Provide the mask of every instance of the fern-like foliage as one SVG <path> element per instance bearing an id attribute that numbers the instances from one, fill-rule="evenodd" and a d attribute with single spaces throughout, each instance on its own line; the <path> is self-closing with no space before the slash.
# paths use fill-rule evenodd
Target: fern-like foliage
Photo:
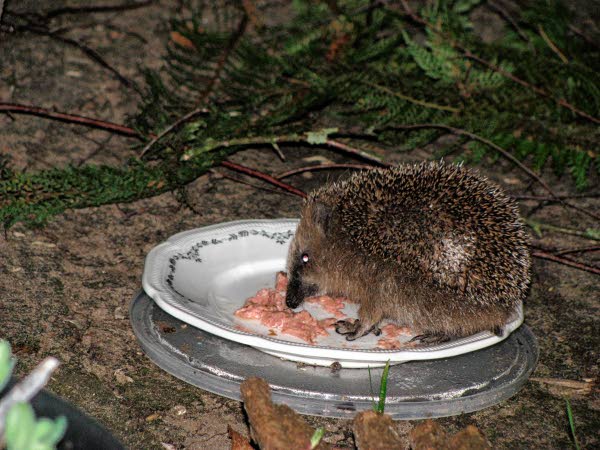
<path id="1" fill-rule="evenodd" d="M 66 208 L 130 200 L 180 186 L 243 146 L 323 129 L 338 129 L 343 135 L 367 136 L 406 152 L 435 140 L 447 131 L 440 128 L 410 125 L 436 124 L 463 129 L 498 144 L 539 172 L 548 167 L 558 174 L 569 172 L 578 190 L 588 187 L 591 171 L 600 169 L 596 147 L 600 131 L 597 126 L 560 105 L 567 101 L 591 116 L 600 116 L 600 55 L 597 48 L 569 31 L 569 11 L 558 0 L 536 0 L 523 6 L 516 18 L 519 34 L 508 24 L 503 38 L 486 44 L 475 33 L 471 18 L 475 9 L 488 7 L 481 0 L 433 0 L 416 12 L 426 24 L 416 22 L 394 2 L 374 2 L 367 0 L 341 0 L 334 2 L 293 0 L 282 21 L 262 20 L 262 28 L 238 0 L 190 0 L 191 15 L 172 20 L 164 71 L 146 71 L 146 93 L 131 124 L 149 141 L 161 134 L 142 162 L 117 168 L 87 167 L 18 175 L 0 163 L 0 218 L 7 226 L 18 220 L 38 222 Z M 440 153 L 476 163 L 492 161 L 499 156 L 493 149 L 462 137 L 441 148 Z M 549 94 L 545 97 L 509 79 L 511 74 Z M 260 19 L 269 19 L 279 2 L 254 12 Z M 490 64 L 482 64 L 465 54 L 465 48 Z M 194 111 L 194 116 L 176 126 L 172 125 L 180 118 Z"/>
<path id="2" fill-rule="evenodd" d="M 186 98 L 202 98 L 202 88 L 215 70 L 215 63 L 226 54 L 218 84 L 207 104 L 209 112 L 153 148 L 155 157 L 176 146 L 179 152 L 197 155 L 217 147 L 224 141 L 255 136 L 273 136 L 311 129 L 325 125 L 344 129 L 360 130 L 405 151 L 427 143 L 442 133 L 435 130 L 394 131 L 395 126 L 429 123 L 453 126 L 476 133 L 531 161 L 536 170 L 542 170 L 549 161 L 557 174 L 569 168 L 578 189 L 585 187 L 596 156 L 588 147 L 597 138 L 597 131 L 564 108 L 509 80 L 505 75 L 513 73 L 535 86 L 541 86 L 557 98 L 567 99 L 592 115 L 598 114 L 600 80 L 597 69 L 573 57 L 573 63 L 562 64 L 535 29 L 540 26 L 562 46 L 568 27 L 568 16 L 560 3 L 552 3 L 553 13 L 548 17 L 547 2 L 541 0 L 522 12 L 521 25 L 532 38 L 532 43 L 523 43 L 521 37 L 508 30 L 505 39 L 486 45 L 474 35 L 470 15 L 474 8 L 484 8 L 479 0 L 440 0 L 432 2 L 418 12 L 432 27 L 424 27 L 425 39 L 423 43 L 409 29 L 406 15 L 384 5 L 370 9 L 370 1 L 338 1 L 342 13 L 335 13 L 323 2 L 293 1 L 294 14 L 290 21 L 242 38 L 228 51 L 243 11 L 232 7 L 225 29 L 209 30 L 190 25 L 190 21 L 174 22 L 174 31 L 189 40 L 188 45 L 172 45 L 167 60 L 169 76 L 164 80 L 172 87 L 164 99 L 164 112 L 150 121 L 156 125 L 145 130 L 157 134 L 165 126 L 172 102 L 179 97 L 184 85 Z M 485 161 L 484 156 L 496 157 L 493 150 L 471 142 L 468 147 L 470 153 L 459 157 L 473 161 Z M 466 46 L 500 70 L 493 70 L 466 57 L 461 49 Z M 156 107 L 156 99 L 164 85 L 149 82 L 152 109 Z M 576 55 L 591 51 L 583 41 L 567 48 Z M 138 124 L 148 122 L 153 113 L 147 106 L 137 118 Z M 503 138 L 517 132 L 530 135 L 527 139 L 510 141 Z M 189 103 L 177 101 L 180 117 L 191 109 Z M 595 135 L 583 143 L 580 138 L 582 127 Z M 201 22 L 197 16 L 191 23 Z"/>

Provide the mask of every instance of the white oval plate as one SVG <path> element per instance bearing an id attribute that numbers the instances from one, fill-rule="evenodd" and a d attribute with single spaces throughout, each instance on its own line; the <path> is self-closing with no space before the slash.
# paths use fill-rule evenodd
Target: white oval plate
<path id="1" fill-rule="evenodd" d="M 289 360 L 325 366 L 338 362 L 344 367 L 353 368 L 375 367 L 384 365 L 388 360 L 392 363 L 450 357 L 487 347 L 503 340 L 523 322 L 522 304 L 513 319 L 505 325 L 503 337 L 499 337 L 487 331 L 434 346 L 384 350 L 376 347 L 377 340 L 381 338 L 370 335 L 352 342 L 332 331 L 330 336 L 318 339 L 317 345 L 311 345 L 291 336 L 284 335 L 270 336 L 268 329 L 250 321 L 237 318 L 233 313 L 261 288 L 274 286 L 276 272 L 284 270 L 288 248 L 295 231 L 298 221 L 293 219 L 247 220 L 224 223 L 179 233 L 151 250 L 146 258 L 142 283 L 145 291 L 161 309 L 186 323 L 226 339 L 252 346 L 264 352 Z M 356 317 L 356 305 L 349 304 L 344 310 L 349 317 Z M 319 311 L 309 309 L 320 320 Z M 412 337 L 408 336 L 400 340 L 406 341 Z M 253 332 L 243 331 L 241 326 Z"/>

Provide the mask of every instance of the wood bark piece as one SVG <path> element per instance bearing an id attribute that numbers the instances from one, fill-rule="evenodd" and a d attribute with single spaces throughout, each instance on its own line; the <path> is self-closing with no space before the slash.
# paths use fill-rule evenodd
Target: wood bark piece
<path id="1" fill-rule="evenodd" d="M 251 428 L 252 437 L 258 444 L 261 450 L 286 450 L 290 449 L 307 450 L 311 448 L 310 442 L 315 430 L 306 423 L 299 415 L 286 405 L 275 405 L 271 400 L 269 384 L 265 381 L 256 377 L 252 377 L 245 380 L 241 386 L 241 395 Z M 331 450 L 331 445 L 321 442 L 314 448 L 320 450 Z"/>
<path id="2" fill-rule="evenodd" d="M 356 416 L 353 422 L 353 431 L 356 445 L 359 450 L 389 450 L 400 449 L 404 450 L 406 446 L 405 441 L 400 437 L 396 431 L 394 422 L 389 415 L 380 414 L 373 411 L 363 411 Z"/>
<path id="3" fill-rule="evenodd" d="M 491 450 L 491 447 L 484 436 L 478 429 L 478 428 L 472 425 L 468 425 L 466 428 L 452 436 L 448 442 L 450 450 Z"/>
<path id="4" fill-rule="evenodd" d="M 412 450 L 491 450 L 491 447 L 484 436 L 475 426 L 471 425 L 450 437 L 446 433 L 439 424 L 430 420 L 428 420 L 423 423 L 415 427 L 409 434 L 410 441 Z"/>
<path id="5" fill-rule="evenodd" d="M 412 450 L 449 450 L 448 443 L 447 445 L 448 437 L 446 433 L 439 424 L 428 419 L 427 421 L 415 427 L 409 434 L 409 438 Z"/>
<path id="6" fill-rule="evenodd" d="M 228 433 L 231 440 L 231 450 L 255 450 L 245 437 L 234 429 L 228 424 Z"/>

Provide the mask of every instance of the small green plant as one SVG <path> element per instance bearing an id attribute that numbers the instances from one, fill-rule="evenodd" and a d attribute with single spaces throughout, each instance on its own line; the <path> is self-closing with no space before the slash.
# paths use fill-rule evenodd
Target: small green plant
<path id="1" fill-rule="evenodd" d="M 571 408 L 570 401 L 567 398 L 566 401 L 567 414 L 569 423 L 572 436 L 573 440 L 576 450 L 580 450 L 580 448 L 576 435 L 574 421 Z"/>
<path id="2" fill-rule="evenodd" d="M 373 411 L 380 413 L 384 413 L 385 408 L 385 404 L 387 393 L 387 383 L 389 371 L 390 364 L 390 360 L 388 360 L 383 370 L 380 384 L 379 399 L 377 404 L 374 399 L 372 399 L 373 407 Z M 368 370 L 371 395 L 373 398 L 373 391 L 370 366 Z"/>
<path id="3" fill-rule="evenodd" d="M 387 393 L 387 384 L 390 364 L 390 360 L 388 360 L 383 370 L 380 386 L 379 400 L 376 411 L 379 413 L 383 414 L 385 409 L 385 404 Z"/>
<path id="4" fill-rule="evenodd" d="M 324 428 L 322 427 L 318 427 L 315 431 L 312 437 L 311 438 L 310 445 L 311 445 L 310 449 L 312 450 L 318 446 L 325 432 Z"/>
<path id="5" fill-rule="evenodd" d="M 7 450 L 48 450 L 55 449 L 57 443 L 63 438 L 67 425 L 66 417 L 61 416 L 54 420 L 46 418 L 36 419 L 33 408 L 28 402 L 14 400 L 19 396 L 13 390 L 0 397 L 0 445 L 5 445 Z M 0 345 L 0 393 L 7 386 L 16 360 L 12 355 L 10 346 L 7 341 L 1 340 Z M 41 386 L 33 389 L 40 390 Z M 25 392 L 28 388 L 21 388 Z"/>
<path id="6" fill-rule="evenodd" d="M 0 392 L 2 392 L 7 384 L 9 380 L 13 370 L 15 362 L 11 354 L 11 349 L 9 344 L 7 341 L 1 340 L 0 343 Z"/>
<path id="7" fill-rule="evenodd" d="M 9 411 L 6 418 L 6 428 L 5 437 L 7 450 L 18 450 L 22 449 L 39 450 L 46 450 L 55 449 L 57 444 L 62 438 L 66 430 L 67 422 L 65 417 L 61 416 L 54 420 L 46 418 L 41 418 L 36 420 L 33 408 L 28 403 L 20 402 L 13 405 Z"/>

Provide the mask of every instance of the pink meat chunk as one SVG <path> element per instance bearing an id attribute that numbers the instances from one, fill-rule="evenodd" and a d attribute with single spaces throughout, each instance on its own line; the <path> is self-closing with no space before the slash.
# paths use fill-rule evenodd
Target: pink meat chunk
<path id="1" fill-rule="evenodd" d="M 378 340 L 377 345 L 378 348 L 390 350 L 395 349 L 399 349 L 403 347 L 405 345 L 396 339 L 390 338 L 384 338 Z"/>
<path id="2" fill-rule="evenodd" d="M 259 320 L 261 324 L 284 334 L 294 336 L 314 345 L 318 337 L 328 335 L 327 328 L 332 328 L 339 317 L 345 317 L 341 310 L 344 306 L 343 299 L 324 296 L 307 299 L 308 302 L 320 304 L 326 311 L 333 313 L 335 317 L 317 320 L 307 311 L 294 312 L 285 305 L 285 293 L 287 286 L 287 277 L 285 273 L 279 272 L 276 277 L 275 289 L 265 288 L 258 291 L 256 295 L 247 299 L 243 307 L 233 313 L 240 318 L 250 320 Z"/>
<path id="3" fill-rule="evenodd" d="M 276 280 L 275 289 L 276 291 L 281 292 L 285 294 L 285 292 L 287 289 L 288 278 L 285 272 L 278 272 L 276 276 Z"/>
<path id="4" fill-rule="evenodd" d="M 410 328 L 406 327 L 400 327 L 393 324 L 389 324 L 381 328 L 381 330 L 386 338 L 393 338 L 398 337 L 403 335 L 408 336 L 412 335 Z"/>
<path id="5" fill-rule="evenodd" d="M 318 304 L 326 311 L 332 314 L 338 318 L 343 318 L 347 316 L 341 311 L 345 306 L 346 299 L 338 297 L 339 298 L 333 298 L 325 295 L 323 296 L 319 296 L 313 297 L 306 299 L 306 302 L 311 303 Z"/>

